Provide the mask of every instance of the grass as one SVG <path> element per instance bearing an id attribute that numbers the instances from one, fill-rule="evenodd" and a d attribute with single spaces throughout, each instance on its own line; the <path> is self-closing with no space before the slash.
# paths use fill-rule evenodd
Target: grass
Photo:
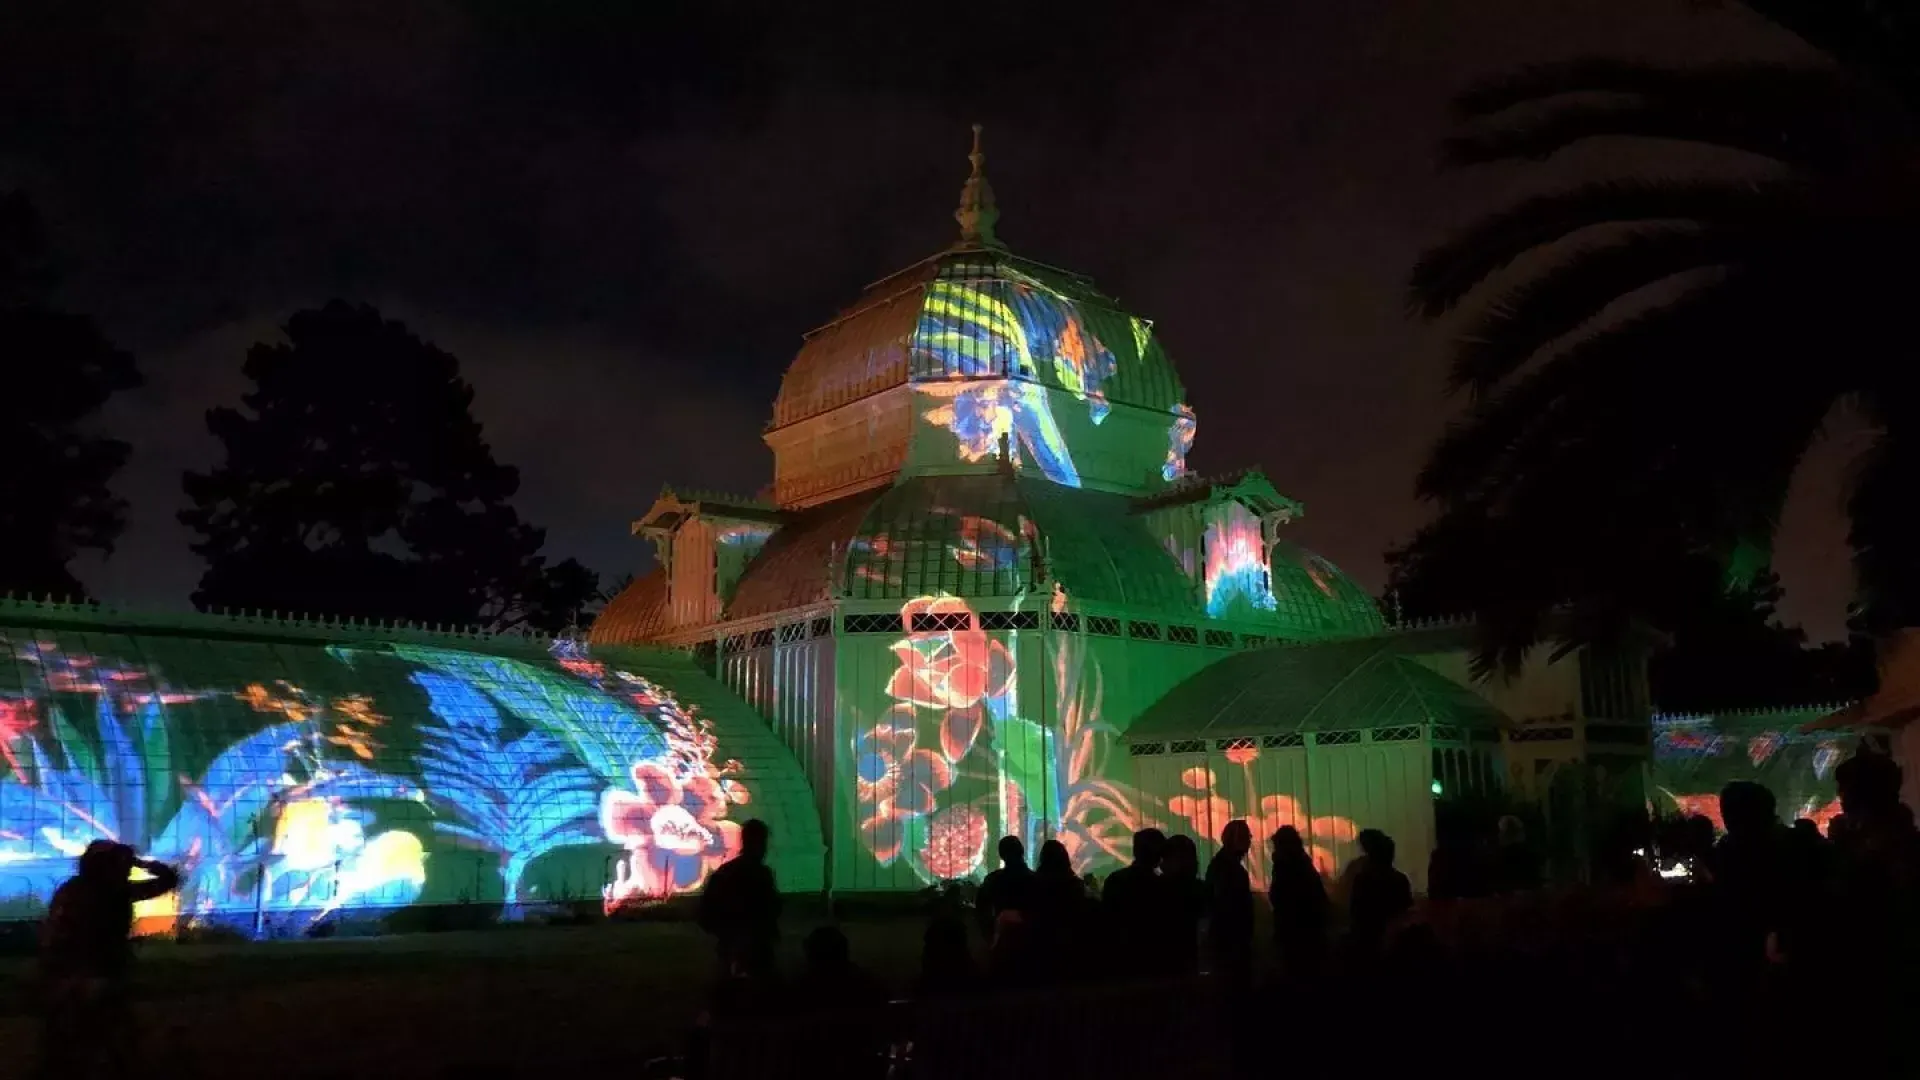
<path id="1" fill-rule="evenodd" d="M 232 1076 L 434 1075 L 442 1067 L 536 1074 L 570 1067 L 631 1069 L 673 1048 L 704 1002 L 715 964 L 711 941 L 687 921 L 652 921 L 572 927 L 532 927 L 371 938 L 181 945 L 157 942 L 142 946 L 135 979 L 149 1058 L 169 1075 L 211 1080 Z M 895 989 L 903 989 L 917 968 L 922 918 L 895 915 L 843 920 L 857 961 Z M 12 1076 L 34 1040 L 30 959 L 7 959 L 0 966 L 0 1073 Z M 782 968 L 797 967 L 799 941 L 820 918 L 787 919 Z"/>

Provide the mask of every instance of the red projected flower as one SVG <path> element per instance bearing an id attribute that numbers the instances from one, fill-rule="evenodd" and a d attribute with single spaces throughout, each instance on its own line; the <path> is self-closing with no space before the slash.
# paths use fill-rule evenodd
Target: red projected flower
<path id="1" fill-rule="evenodd" d="M 890 646 L 901 663 L 888 684 L 887 693 L 896 700 L 921 707 L 941 709 L 964 709 L 1006 693 L 1012 684 L 1015 667 L 1007 647 L 980 630 L 970 607 L 961 598 L 944 597 L 917 597 L 902 607 L 902 615 L 907 631 L 906 637 Z M 950 625 L 952 629 L 915 629 L 916 615 L 923 624 Z"/>
<path id="2" fill-rule="evenodd" d="M 1225 755 L 1228 761 L 1234 764 L 1245 766 L 1258 759 L 1259 753 L 1258 747 L 1251 745 L 1239 745 L 1225 751 Z"/>
<path id="3" fill-rule="evenodd" d="M 0 700 L 0 754 L 17 779 L 26 779 L 12 745 L 16 740 L 26 737 L 27 733 L 37 725 L 32 715 L 33 702 L 29 700 Z"/>
<path id="4" fill-rule="evenodd" d="M 941 811 L 930 819 L 927 839 L 920 853 L 921 863 L 939 879 L 952 879 L 967 876 L 976 870 L 981 863 L 989 833 L 988 820 L 980 811 L 968 805 L 956 805 Z"/>
<path id="5" fill-rule="evenodd" d="M 641 762 L 631 768 L 635 793 L 613 790 L 603 793 L 600 816 L 606 838 L 629 849 L 609 904 L 631 897 L 668 895 L 696 888 L 712 870 L 741 850 L 740 826 L 722 819 L 729 803 L 719 783 L 707 774 L 693 773 L 682 779 L 658 763 Z"/>
<path id="6" fill-rule="evenodd" d="M 1724 832 L 1725 827 L 1721 815 L 1719 794 L 1670 794 L 1678 812 L 1685 817 L 1703 816 L 1709 819 L 1716 830 Z"/>

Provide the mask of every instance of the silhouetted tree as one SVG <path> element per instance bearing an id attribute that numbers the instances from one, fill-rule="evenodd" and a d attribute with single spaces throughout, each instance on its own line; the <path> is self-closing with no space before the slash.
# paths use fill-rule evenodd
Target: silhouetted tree
<path id="1" fill-rule="evenodd" d="M 201 535 L 193 547 L 209 564 L 193 599 L 196 605 L 468 626 L 561 628 L 573 621 L 597 592 L 597 576 L 571 558 L 549 568 L 540 553 L 545 533 L 523 521 L 509 502 L 519 486 L 517 470 L 497 463 L 470 408 L 474 392 L 459 374 L 457 359 L 369 307 L 335 301 L 289 318 L 283 343 L 253 345 L 243 368 L 254 386 L 242 397 L 243 409 L 217 408 L 208 412 L 208 427 L 225 447 L 224 461 L 211 472 L 184 477 L 191 505 L 180 518 Z"/>
<path id="2" fill-rule="evenodd" d="M 1452 359 L 1451 385 L 1473 404 L 1433 449 L 1417 487 L 1441 512 L 1405 557 L 1425 563 L 1421 578 L 1473 589 L 1471 606 L 1485 634 L 1481 665 L 1512 664 L 1549 629 L 1548 612 L 1571 612 L 1551 630 L 1591 640 L 1661 608 L 1697 559 L 1711 560 L 1734 586 L 1747 584 L 1765 564 L 1791 475 L 1837 401 L 1854 401 L 1881 427 L 1877 445 L 1853 474 L 1849 506 L 1858 589 L 1869 626 L 1880 629 L 1920 618 L 1920 512 L 1909 494 L 1920 475 L 1920 372 L 1906 354 L 1915 277 L 1905 253 L 1920 236 L 1920 187 L 1910 163 L 1920 145 L 1904 89 L 1874 79 L 1885 68 L 1862 60 L 1854 68 L 1731 63 L 1676 70 L 1609 60 L 1585 60 L 1520 71 L 1463 93 L 1457 107 L 1472 127 L 1446 143 L 1446 160 L 1457 165 L 1537 159 L 1602 136 L 1662 138 L 1742 153 L 1770 170 L 1597 181 L 1520 201 L 1423 255 L 1410 278 L 1414 308 L 1431 319 L 1449 314 L 1519 262 L 1518 284 L 1468 313 Z M 1753 1 L 1843 60 L 1857 59 L 1878 15 L 1864 0 L 1843 0 L 1822 10 L 1791 0 Z"/>
<path id="3" fill-rule="evenodd" d="M 7 475 L 0 507 L 0 591 L 81 599 L 86 593 L 68 566 L 81 551 L 110 552 L 125 523 L 126 503 L 112 493 L 108 483 L 129 457 L 129 445 L 88 431 L 87 423 L 113 393 L 138 386 L 141 381 L 133 357 L 111 344 L 90 318 L 56 309 L 50 297 L 54 279 L 41 220 L 22 193 L 0 194 L 0 381 L 0 457 Z"/>
<path id="4" fill-rule="evenodd" d="M 1721 566 L 1706 558 L 1660 562 L 1661 579 L 1645 583 L 1646 600 L 1637 607 L 1638 622 L 1660 633 L 1647 670 L 1654 705 L 1664 711 L 1693 711 L 1835 702 L 1858 699 L 1872 692 L 1876 680 L 1871 642 L 1856 632 L 1846 641 L 1810 645 L 1803 629 L 1780 622 L 1777 607 L 1782 595 L 1777 575 L 1765 569 L 1747 582 L 1728 588 Z M 1430 528 L 1410 545 L 1389 552 L 1389 596 L 1409 620 L 1464 615 L 1482 601 L 1477 590 L 1500 590 L 1499 580 L 1463 578 L 1451 571 L 1472 556 L 1440 550 L 1438 533 Z M 1578 619 L 1578 612 L 1563 612 L 1561 618 Z"/>

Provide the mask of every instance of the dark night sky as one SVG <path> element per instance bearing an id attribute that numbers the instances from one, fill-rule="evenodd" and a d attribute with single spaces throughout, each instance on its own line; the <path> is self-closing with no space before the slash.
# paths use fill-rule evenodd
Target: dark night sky
<path id="1" fill-rule="evenodd" d="M 135 512 L 116 557 L 82 572 L 103 599 L 180 607 L 200 570 L 174 520 L 181 470 L 212 461 L 200 411 L 238 395 L 243 350 L 294 310 L 337 295 L 372 302 L 461 357 L 498 455 L 523 469 L 522 512 L 549 528 L 549 549 L 617 575 L 647 558 L 625 529 L 665 482 L 753 491 L 771 469 L 759 433 L 798 339 L 873 280 L 950 242 L 969 120 L 982 119 L 1005 239 L 1020 253 L 1085 272 L 1164 333 L 1202 421 L 1193 464 L 1207 472 L 1253 461 L 1309 508 L 1301 537 L 1375 588 L 1384 576 L 1379 553 L 1421 521 L 1410 478 L 1452 407 L 1440 394 L 1445 332 L 1405 317 L 1400 280 L 1420 246 L 1541 180 L 1512 171 L 1438 176 L 1431 165 L 1450 94 L 1474 78 L 1511 66 L 1598 52 L 1663 60 L 1795 55 L 1796 44 L 1744 14 L 1702 11 L 1683 0 L 1269 0 L 1255 13 L 1176 14 L 1168 3 L 902 5 L 797 5 L 775 18 L 735 5 L 624 4 L 457 0 L 165 0 L 125 5 L 16 0 L 0 16 L 0 186 L 26 187 L 52 221 L 67 271 L 66 303 L 95 314 L 143 362 L 149 386 L 115 403 L 105 420 L 137 450 L 120 484 Z M 1793 614 L 1821 634 L 1837 629 L 1847 577 L 1832 487 L 1850 440 L 1838 436 L 1818 453 L 1789 512 L 1780 560 Z M 1613 148 L 1554 166 L 1559 179 L 1669 158 Z"/>

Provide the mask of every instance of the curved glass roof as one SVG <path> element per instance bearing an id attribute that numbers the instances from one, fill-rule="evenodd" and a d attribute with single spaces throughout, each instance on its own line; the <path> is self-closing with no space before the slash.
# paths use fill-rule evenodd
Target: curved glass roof
<path id="1" fill-rule="evenodd" d="M 1504 714 L 1474 691 L 1435 672 L 1402 653 L 1392 640 L 1376 640 L 1283 646 L 1236 654 L 1190 677 L 1149 707 L 1124 733 L 1128 739 L 1137 741 L 1191 737 L 1227 737 L 1424 724 L 1495 728 L 1504 723 Z"/>
<path id="2" fill-rule="evenodd" d="M 1271 591 L 1277 604 L 1273 611 L 1259 616 L 1274 621 L 1286 636 L 1302 639 L 1363 636 L 1385 632 L 1385 622 L 1373 597 L 1329 560 L 1288 541 L 1277 541 L 1272 547 L 1269 566 Z"/>

